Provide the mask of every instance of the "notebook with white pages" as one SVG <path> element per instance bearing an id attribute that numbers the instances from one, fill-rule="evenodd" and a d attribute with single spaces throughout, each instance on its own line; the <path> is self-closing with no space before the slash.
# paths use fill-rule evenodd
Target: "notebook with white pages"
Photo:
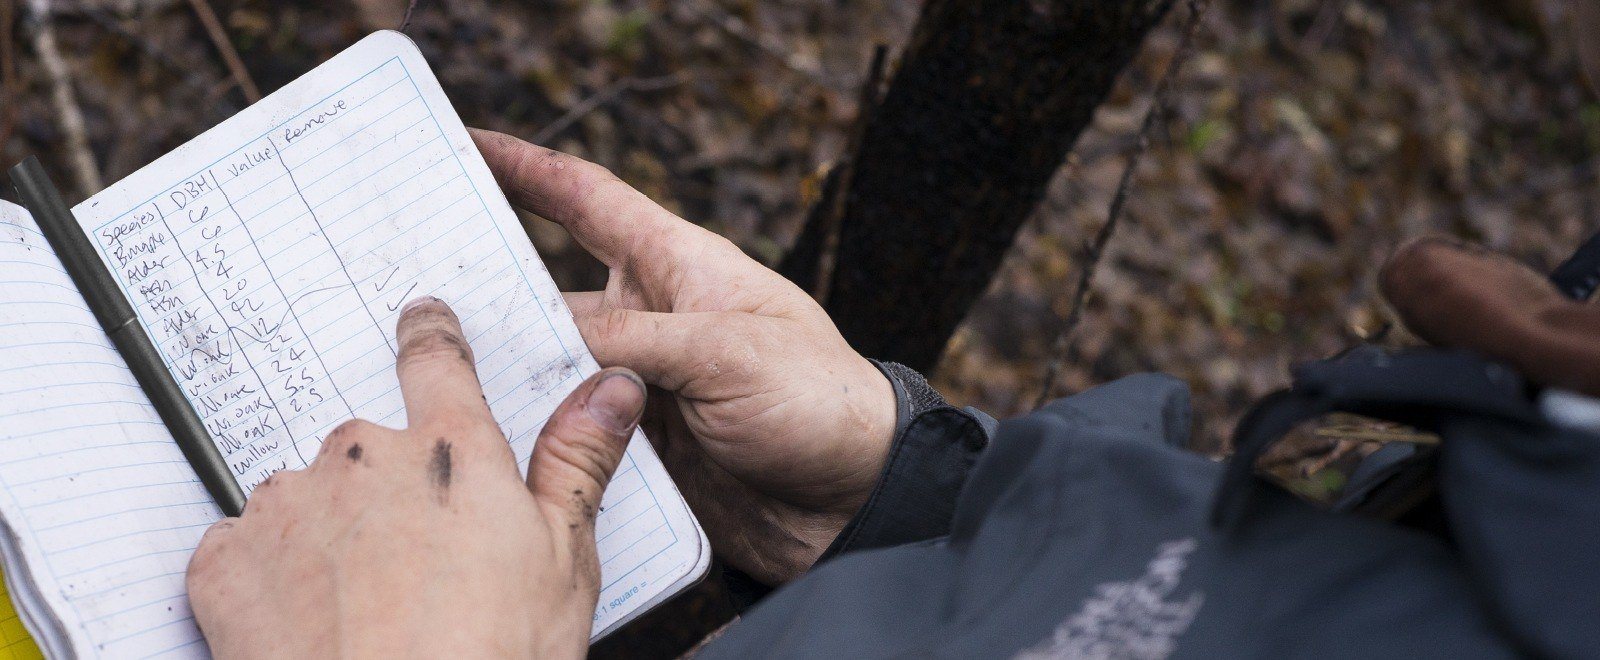
<path id="1" fill-rule="evenodd" d="M 487 398 L 524 471 L 538 430 L 564 396 L 597 368 L 557 290 L 460 120 L 415 45 L 397 32 L 380 32 L 368 37 L 282 89 L 76 207 L 74 214 L 97 247 L 246 493 L 273 472 L 307 466 L 327 431 L 352 417 L 403 427 L 404 414 L 394 372 L 396 316 L 403 302 L 428 293 L 450 302 L 469 337 Z M 208 653 L 186 601 L 184 568 L 203 531 L 221 516 L 26 211 L 0 201 L 0 545 L 7 586 L 29 631 L 51 657 L 200 657 Z M 701 579 L 711 558 L 704 534 L 643 435 L 636 434 L 604 497 L 596 532 L 603 579 L 592 631 L 596 639 Z"/>

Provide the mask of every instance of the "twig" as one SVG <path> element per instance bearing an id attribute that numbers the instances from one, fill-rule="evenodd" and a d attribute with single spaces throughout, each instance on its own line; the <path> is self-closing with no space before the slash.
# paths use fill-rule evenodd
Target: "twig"
<path id="1" fill-rule="evenodd" d="M 680 3 L 679 5 L 735 39 L 744 43 L 767 55 L 790 70 L 822 86 L 837 89 L 840 85 L 824 72 L 808 65 L 796 57 L 781 44 L 776 42 L 766 35 L 754 34 L 742 19 L 730 13 L 714 2 L 708 4 L 710 8 L 702 7 L 700 3 Z"/>
<path id="2" fill-rule="evenodd" d="M 5 98 L 4 108 L 0 110 L 0 160 L 4 159 L 4 149 L 12 134 L 16 124 L 18 91 L 16 85 L 14 54 L 13 30 L 15 17 L 15 0 L 0 0 L 0 92 Z"/>
<path id="3" fill-rule="evenodd" d="M 582 100 L 556 120 L 539 131 L 531 140 L 536 144 L 545 144 L 565 131 L 586 115 L 603 106 L 613 102 L 626 92 L 644 92 L 664 90 L 687 82 L 688 74 L 685 70 L 674 74 L 651 78 L 624 78 L 614 82 L 596 93 Z"/>
<path id="4" fill-rule="evenodd" d="M 214 99 L 211 92 L 215 85 L 205 77 L 194 75 L 196 71 L 210 67 L 204 62 L 185 62 L 131 29 L 105 11 L 97 8 L 86 7 L 81 10 L 93 22 L 126 41 L 161 66 L 180 77 L 182 83 L 194 93 L 206 99 L 207 107 L 212 107 Z M 237 111 L 237 106 L 223 98 L 217 105 L 223 115 L 230 115 Z"/>
<path id="5" fill-rule="evenodd" d="M 1127 162 L 1110 205 L 1106 222 L 1101 226 L 1092 242 L 1086 246 L 1084 258 L 1065 322 L 1054 342 L 1052 352 L 1035 406 L 1040 407 L 1049 401 L 1064 362 L 1071 347 L 1074 331 L 1081 318 L 1083 309 L 1100 262 L 1123 214 L 1132 180 L 1139 164 L 1148 148 L 1154 127 L 1165 114 L 1172 84 L 1188 55 L 1201 18 L 1209 4 L 1209 0 L 1189 0 L 1187 4 L 1190 12 L 1177 49 L 1152 94 L 1152 102 L 1140 128 L 1136 145 L 1128 154 Z"/>
<path id="6" fill-rule="evenodd" d="M 420 4 L 420 0 L 410 0 L 398 30 L 404 32 L 411 24 L 414 13 Z"/>
<path id="7" fill-rule="evenodd" d="M 52 15 L 59 22 L 70 24 L 92 11 L 110 11 L 129 14 L 138 13 L 148 16 L 162 15 L 174 5 L 186 0 L 68 0 L 52 6 Z"/>
<path id="8" fill-rule="evenodd" d="M 196 64 L 183 62 L 161 48 L 130 29 L 107 11 L 97 8 L 83 8 L 83 14 L 102 28 L 120 37 L 160 64 L 175 73 L 191 74 L 196 68 Z"/>
<path id="9" fill-rule="evenodd" d="M 819 304 L 826 304 L 836 264 L 842 221 L 846 208 L 845 204 L 854 174 L 855 156 L 868 122 L 881 99 L 881 88 L 886 66 L 888 47 L 879 43 L 874 50 L 867 79 L 861 90 L 858 105 L 858 115 L 846 142 L 844 154 L 829 176 L 817 206 L 823 226 L 823 244 L 817 259 L 816 277 L 812 293 Z"/>
<path id="10" fill-rule="evenodd" d="M 90 147 L 85 122 L 76 98 L 67 64 L 61 55 L 52 24 L 50 0 L 30 0 L 29 5 L 34 20 L 33 43 L 41 65 L 52 83 L 52 96 L 61 129 L 65 135 L 68 155 L 82 195 L 89 198 L 104 186 Z"/>
<path id="11" fill-rule="evenodd" d="M 1324 0 L 1324 1 L 1300 45 L 1301 55 L 1313 54 L 1324 47 L 1338 25 L 1348 0 Z"/>
<path id="12" fill-rule="evenodd" d="M 207 0 L 188 0 L 198 18 L 205 28 L 211 40 L 221 56 L 235 81 L 249 103 L 255 103 L 261 99 L 261 93 L 245 67 L 243 62 L 214 11 Z"/>
<path id="13" fill-rule="evenodd" d="M 1600 0 L 1578 0 L 1570 4 L 1570 24 L 1578 61 L 1592 92 L 1600 97 L 1600 45 L 1588 31 L 1600 24 Z"/>

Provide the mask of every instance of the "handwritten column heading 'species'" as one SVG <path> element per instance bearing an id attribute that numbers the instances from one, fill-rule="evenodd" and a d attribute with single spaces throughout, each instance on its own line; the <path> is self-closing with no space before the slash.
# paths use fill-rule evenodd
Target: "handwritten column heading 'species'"
<path id="1" fill-rule="evenodd" d="M 423 246 L 403 240 L 407 221 L 425 219 L 462 202 L 425 189 L 395 194 L 394 182 L 418 177 L 395 176 L 416 167 L 418 153 L 431 150 L 428 166 L 447 179 L 461 176 L 442 167 L 452 155 L 402 66 L 394 60 L 295 118 L 248 143 L 95 232 L 133 296 L 141 316 L 243 485 L 250 489 L 273 472 L 307 465 L 326 433 L 339 422 L 360 414 L 394 418 L 399 403 L 390 378 L 382 377 L 394 355 L 391 317 L 425 282 L 448 287 L 418 259 Z M 387 241 L 364 234 L 376 221 L 396 230 Z"/>
<path id="2" fill-rule="evenodd" d="M 401 305 L 420 294 L 438 295 L 454 307 L 473 347 L 486 397 L 524 470 L 538 432 L 560 399 L 596 369 L 556 291 L 459 122 L 414 53 L 377 56 L 382 44 L 324 66 L 331 73 L 315 84 L 291 85 L 288 99 L 270 98 L 80 207 L 77 213 L 132 302 L 142 322 L 247 493 L 276 471 L 305 467 L 314 459 L 326 434 L 345 420 L 358 417 L 397 428 L 407 424 L 396 378 L 394 326 Z M 606 495 L 597 525 L 604 581 L 597 631 L 681 578 L 698 562 L 702 536 L 647 444 L 636 438 Z"/>

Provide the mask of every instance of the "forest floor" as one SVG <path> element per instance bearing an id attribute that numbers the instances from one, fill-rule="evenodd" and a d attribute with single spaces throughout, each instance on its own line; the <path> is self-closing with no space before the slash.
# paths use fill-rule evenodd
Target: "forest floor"
<path id="1" fill-rule="evenodd" d="M 1392 320 L 1374 288 L 1374 272 L 1405 238 L 1436 231 L 1482 242 L 1545 269 L 1555 264 L 1600 224 L 1600 103 L 1583 83 L 1559 1 L 1217 0 L 1200 25 L 1195 52 L 1173 85 L 1172 112 L 1137 171 L 1125 220 L 1114 238 L 1072 344 L 1059 390 L 1071 393 L 1130 373 L 1162 370 L 1189 382 L 1196 396 L 1198 449 L 1220 452 L 1233 423 L 1252 400 L 1287 383 L 1289 365 L 1334 353 L 1377 333 Z M 408 27 L 468 124 L 505 131 L 599 162 L 682 216 L 722 233 L 764 263 L 775 263 L 792 241 L 827 169 L 843 148 L 874 44 L 902 45 L 920 9 L 916 0 L 558 0 L 510 3 L 421 0 Z M 1154 84 L 1178 45 L 1181 3 L 1128 71 L 1057 177 L 988 291 L 953 339 L 932 381 L 952 401 L 1008 417 L 1031 407 L 1074 286 L 1081 247 L 1101 224 Z M 56 0 L 54 22 L 87 125 L 93 162 L 113 182 L 246 105 L 189 4 L 172 0 Z M 210 0 L 259 88 L 270 92 L 374 29 L 397 27 L 407 12 L 405 0 Z M 29 12 L 20 11 L 10 54 L 18 74 L 0 118 L 14 117 L 14 132 L 0 147 L 0 161 L 38 152 L 62 182 L 72 180 L 48 77 L 30 48 Z M 557 227 L 530 216 L 525 225 L 563 288 L 598 288 L 605 272 Z M 1305 490 L 1337 485 L 1308 471 Z"/>

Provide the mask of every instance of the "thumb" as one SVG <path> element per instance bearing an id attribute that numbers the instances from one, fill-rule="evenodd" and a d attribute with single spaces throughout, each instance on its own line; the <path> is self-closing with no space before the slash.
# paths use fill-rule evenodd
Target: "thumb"
<path id="1" fill-rule="evenodd" d="M 1379 280 L 1384 294 L 1411 332 L 1437 346 L 1467 349 L 1508 364 L 1536 383 L 1572 389 L 1592 395 L 1600 395 L 1600 346 L 1595 341 L 1600 335 L 1600 307 L 1565 299 L 1547 279 L 1516 260 L 1483 248 L 1435 237 L 1415 241 L 1400 250 L 1384 268 Z"/>
<path id="2" fill-rule="evenodd" d="M 530 462 L 527 478 L 528 488 L 545 509 L 559 511 L 567 524 L 592 529 L 605 487 L 619 464 L 642 414 L 646 398 L 645 386 L 639 377 L 628 369 L 610 368 L 591 376 L 560 404 L 540 432 Z"/>
<path id="3" fill-rule="evenodd" d="M 1523 343 L 1522 332 L 1553 308 L 1564 301 L 1549 281 L 1518 262 L 1482 247 L 1441 237 L 1426 237 L 1404 245 L 1384 266 L 1378 279 L 1382 293 L 1414 334 L 1437 346 L 1475 349 L 1481 352 L 1497 347 L 1505 350 Z"/>
<path id="4" fill-rule="evenodd" d="M 752 334 L 747 330 L 746 315 L 730 312 L 652 312 L 618 308 L 587 313 L 576 317 L 580 332 L 598 362 L 631 368 L 652 385 L 674 392 L 682 390 L 707 373 L 706 366 L 728 361 L 727 348 Z"/>

